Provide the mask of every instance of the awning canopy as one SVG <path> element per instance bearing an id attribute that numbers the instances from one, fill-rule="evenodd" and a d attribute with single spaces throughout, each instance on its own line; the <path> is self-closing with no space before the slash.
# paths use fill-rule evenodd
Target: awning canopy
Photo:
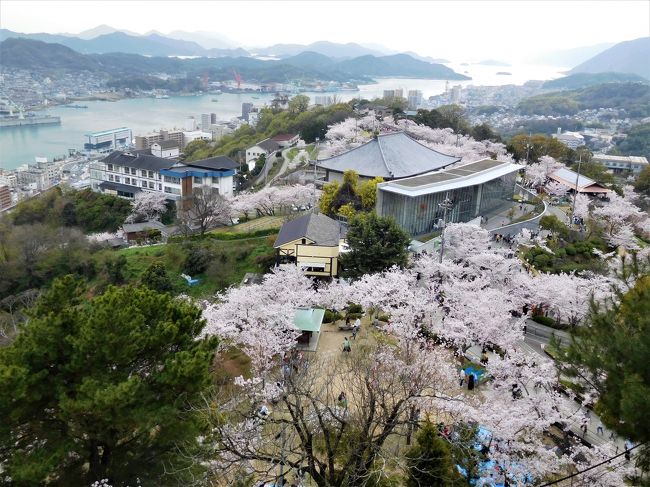
<path id="1" fill-rule="evenodd" d="M 324 262 L 299 262 L 298 265 L 302 268 L 308 268 L 306 267 L 325 269 L 326 265 Z"/>

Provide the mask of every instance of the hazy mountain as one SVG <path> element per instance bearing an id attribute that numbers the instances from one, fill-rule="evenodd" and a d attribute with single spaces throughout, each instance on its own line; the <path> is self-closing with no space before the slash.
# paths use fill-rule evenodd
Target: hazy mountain
<path id="1" fill-rule="evenodd" d="M 489 60 L 484 60 L 473 64 L 475 64 L 488 66 L 509 67 L 512 65 L 505 62 L 500 61 L 491 59 L 487 59 Z"/>
<path id="2" fill-rule="evenodd" d="M 630 73 L 622 73 L 606 72 L 604 73 L 578 73 L 553 80 L 544 82 L 541 88 L 548 89 L 566 89 L 573 90 L 605 83 L 638 82 L 649 84 L 648 80 L 638 75 Z"/>
<path id="3" fill-rule="evenodd" d="M 319 53 L 305 52 L 283 60 L 265 61 L 248 57 L 233 57 L 181 59 L 162 56 L 147 57 L 131 53 L 115 52 L 100 54 L 80 54 L 65 46 L 27 39 L 12 39 L 0 43 L 0 62 L 3 66 L 45 70 L 61 69 L 71 71 L 91 70 L 105 73 L 109 77 L 130 76 L 148 76 L 151 72 L 186 73 L 188 78 L 207 72 L 212 79 L 231 79 L 234 68 L 248 80 L 285 82 L 291 79 L 302 78 L 339 81 L 360 80 L 368 81 L 370 76 L 394 76 L 433 79 L 470 79 L 442 65 L 423 62 L 404 54 L 377 57 L 368 55 L 348 60 L 334 60 Z M 97 37 L 101 41 L 107 39 L 132 41 L 132 37 L 120 32 Z M 154 42 L 157 36 L 153 35 L 143 39 Z M 157 46 L 165 46 L 164 42 L 157 42 Z"/>
<path id="4" fill-rule="evenodd" d="M 214 49 L 235 48 L 239 45 L 234 41 L 224 36 L 217 33 L 201 31 L 191 32 L 177 30 L 166 34 L 170 38 L 195 42 L 207 49 Z"/>
<path id="5" fill-rule="evenodd" d="M 428 63 L 439 64 L 449 63 L 452 62 L 444 58 L 434 58 L 427 56 L 421 56 L 416 53 L 412 51 L 406 51 L 402 54 L 406 54 L 412 57 L 421 61 L 428 62 Z"/>
<path id="6" fill-rule="evenodd" d="M 96 71 L 101 70 L 101 66 L 93 59 L 60 44 L 50 43 L 30 39 L 10 38 L 0 42 L 0 65 L 5 66 L 26 69 L 34 69 L 35 65 L 42 69 L 68 69 L 78 71 Z"/>
<path id="7" fill-rule="evenodd" d="M 526 61 L 536 64 L 543 64 L 553 66 L 558 66 L 573 67 L 585 61 L 598 54 L 615 45 L 615 43 L 601 43 L 601 44 L 561 50 L 551 51 L 531 57 Z"/>
<path id="8" fill-rule="evenodd" d="M 415 59 L 408 55 L 404 54 L 396 54 L 396 55 L 376 57 L 376 56 L 367 55 L 339 62 L 336 66 L 340 71 L 356 75 L 379 76 L 397 76 L 433 79 L 465 80 L 471 78 L 457 73 L 445 66 L 440 64 L 433 64 Z"/>
<path id="9" fill-rule="evenodd" d="M 337 63 L 329 57 L 319 53 L 310 51 L 304 51 L 294 56 L 282 59 L 282 63 L 302 67 L 307 67 L 317 69 L 328 69 Z"/>
<path id="10" fill-rule="evenodd" d="M 298 44 L 277 44 L 264 48 L 253 49 L 258 55 L 284 57 L 293 56 L 302 52 L 315 52 L 333 58 L 352 58 L 367 55 L 381 56 L 383 53 L 360 45 L 355 43 L 340 44 L 327 41 L 318 41 L 308 45 Z"/>
<path id="11" fill-rule="evenodd" d="M 637 74 L 647 79 L 650 79 L 650 36 L 629 41 L 621 42 L 572 69 L 569 73 L 577 73 L 584 72 L 589 73 L 608 72 L 631 73 Z"/>
<path id="12" fill-rule="evenodd" d="M 102 35 L 111 34 L 117 32 L 122 32 L 133 36 L 137 36 L 138 34 L 130 31 L 117 29 L 105 24 L 103 24 L 98 26 L 81 32 L 77 34 L 62 34 L 69 37 L 75 37 L 87 40 L 95 38 Z"/>

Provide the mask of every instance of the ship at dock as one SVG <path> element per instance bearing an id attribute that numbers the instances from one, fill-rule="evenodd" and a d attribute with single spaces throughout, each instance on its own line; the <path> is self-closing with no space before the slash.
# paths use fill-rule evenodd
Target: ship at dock
<path id="1" fill-rule="evenodd" d="M 8 115 L 0 114 L 0 128 L 7 127 L 23 126 L 60 124 L 61 120 L 59 116 L 43 115 L 38 115 L 34 113 L 26 113 L 28 114 Z"/>
<path id="2" fill-rule="evenodd" d="M 32 112 L 25 112 L 22 108 L 15 105 L 8 100 L 6 101 L 0 101 L 0 128 L 7 127 L 42 125 L 60 124 L 61 120 L 59 116 L 54 116 L 46 114 L 39 114 Z"/>

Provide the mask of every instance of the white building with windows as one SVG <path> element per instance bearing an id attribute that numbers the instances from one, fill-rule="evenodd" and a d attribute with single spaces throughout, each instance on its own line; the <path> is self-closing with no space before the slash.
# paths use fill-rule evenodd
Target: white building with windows
<path id="1" fill-rule="evenodd" d="M 646 157 L 640 156 L 621 156 L 602 154 L 593 154 L 593 160 L 603 165 L 616 174 L 627 172 L 630 172 L 634 175 L 638 175 L 644 168 L 648 166 L 648 161 Z"/>
<path id="2" fill-rule="evenodd" d="M 164 193 L 171 200 L 177 200 L 191 196 L 193 189 L 198 186 L 215 188 L 221 195 L 228 196 L 233 194 L 233 180 L 238 164 L 228 157 L 220 156 L 189 163 L 184 163 L 151 155 L 146 151 L 114 151 L 105 158 L 92 164 L 90 168 L 92 190 L 133 199 L 138 192 L 147 191 Z"/>
<path id="3" fill-rule="evenodd" d="M 176 141 L 172 140 L 166 140 L 164 141 L 156 142 L 151 145 L 151 154 L 158 157 L 165 158 L 178 158 L 180 155 L 180 146 Z"/>

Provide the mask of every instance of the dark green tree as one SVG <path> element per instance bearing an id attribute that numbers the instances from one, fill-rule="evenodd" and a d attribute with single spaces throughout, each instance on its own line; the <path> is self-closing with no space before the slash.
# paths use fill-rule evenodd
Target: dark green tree
<path id="1" fill-rule="evenodd" d="M 640 172 L 635 181 L 634 186 L 635 191 L 649 198 L 650 198 L 650 165 L 647 166 Z"/>
<path id="2" fill-rule="evenodd" d="M 145 270 L 140 279 L 143 286 L 158 292 L 168 292 L 172 290 L 173 286 L 170 278 L 163 264 L 159 262 L 154 262 Z"/>
<path id="3" fill-rule="evenodd" d="M 341 261 L 347 275 L 354 277 L 358 277 L 364 274 L 380 272 L 394 265 L 405 266 L 408 260 L 408 247 L 410 240 L 409 235 L 397 225 L 392 217 L 379 217 L 373 212 L 354 215 L 349 221 L 349 227 L 347 235 L 347 241 L 350 248 L 349 252 L 342 254 Z"/>
<path id="4" fill-rule="evenodd" d="M 105 263 L 105 270 L 107 278 L 109 284 L 120 284 L 124 283 L 125 279 L 125 273 L 128 262 L 124 255 L 120 255 L 114 258 L 109 258 Z"/>
<path id="5" fill-rule="evenodd" d="M 596 389 L 599 394 L 596 409 L 605 425 L 622 436 L 646 445 L 640 455 L 647 472 L 650 459 L 650 449 L 647 445 L 650 440 L 650 425 L 647 420 L 648 404 L 650 400 L 650 368 L 648 362 L 650 347 L 650 259 L 641 262 L 634 256 L 631 262 L 624 263 L 621 273 L 627 283 L 636 279 L 634 286 L 615 288 L 613 298 L 604 303 L 592 302 L 586 325 L 573 328 L 574 338 L 564 358 L 566 373 L 580 376 Z"/>
<path id="6" fill-rule="evenodd" d="M 454 463 L 451 450 L 447 441 L 441 437 L 437 429 L 432 423 L 427 421 L 421 428 L 416 436 L 417 444 L 410 449 L 405 455 L 408 469 L 408 474 L 406 483 L 407 487 L 447 487 L 461 484 L 461 479 Z"/>
<path id="7" fill-rule="evenodd" d="M 217 342 L 215 338 L 199 338 L 205 324 L 200 310 L 188 303 L 146 288 L 128 287 L 109 287 L 103 295 L 90 299 L 71 275 L 56 281 L 31 312 L 31 316 L 12 344 L 0 350 L 0 462 L 3 466 L 3 477 L 10 476 L 14 485 L 82 486 L 106 478 L 114 486 L 140 485 L 188 485 L 192 477 L 199 473 L 202 449 L 196 437 L 207 434 L 205 424 L 192 407 L 211 384 L 210 368 Z"/>

